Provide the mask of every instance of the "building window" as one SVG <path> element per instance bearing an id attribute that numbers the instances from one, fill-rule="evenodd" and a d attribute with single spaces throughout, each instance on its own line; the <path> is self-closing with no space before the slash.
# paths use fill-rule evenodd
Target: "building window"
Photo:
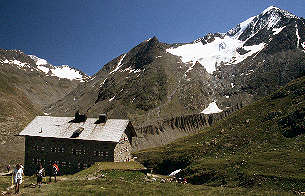
<path id="1" fill-rule="evenodd" d="M 103 152 L 105 151 L 94 151 L 94 154 L 95 156 L 106 157 L 110 156 L 110 153 L 107 151 Z"/>
<path id="2" fill-rule="evenodd" d="M 83 155 L 81 154 L 85 155 L 86 154 L 86 150 L 84 149 L 80 150 L 82 149 L 72 149 L 72 154 L 75 155 Z"/>
<path id="3" fill-rule="evenodd" d="M 38 164 L 44 164 L 45 162 L 45 160 L 42 160 L 38 158 L 33 158 L 32 160 L 33 164 L 37 165 Z"/>
<path id="4" fill-rule="evenodd" d="M 58 152 L 64 153 L 64 148 L 62 147 L 60 148 L 58 148 Z"/>
<path id="5" fill-rule="evenodd" d="M 57 152 L 57 151 L 56 147 L 51 147 L 51 152 Z"/>
<path id="6" fill-rule="evenodd" d="M 38 145 L 34 145 L 33 148 L 34 151 L 39 151 L 39 146 Z"/>
<path id="7" fill-rule="evenodd" d="M 42 146 L 35 145 L 34 147 L 33 145 L 33 150 L 36 151 L 40 152 L 45 150 L 45 148 L 46 147 Z"/>
<path id="8" fill-rule="evenodd" d="M 75 155 L 76 155 L 76 149 L 72 149 L 72 154 Z"/>
<path id="9" fill-rule="evenodd" d="M 72 165 L 71 162 L 68 162 L 67 164 L 67 168 L 68 166 L 69 168 L 73 166 Z"/>

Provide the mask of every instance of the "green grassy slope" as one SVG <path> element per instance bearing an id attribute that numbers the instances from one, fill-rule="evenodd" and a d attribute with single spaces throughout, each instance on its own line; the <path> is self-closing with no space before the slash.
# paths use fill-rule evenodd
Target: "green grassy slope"
<path id="1" fill-rule="evenodd" d="M 239 187 L 255 187 L 270 190 L 301 191 L 305 191 L 305 123 L 304 119 L 305 109 L 305 76 L 293 81 L 275 93 L 252 104 L 231 115 L 213 126 L 202 131 L 198 134 L 181 139 L 167 146 L 141 151 L 135 154 L 140 162 L 146 166 L 154 168 L 154 171 L 163 174 L 168 174 L 176 169 L 183 169 L 180 175 L 185 177 L 194 184 L 203 184 L 216 186 Z"/>
<path id="2" fill-rule="evenodd" d="M 134 162 L 130 162 L 128 163 L 98 163 L 87 169 L 73 175 L 63 176 L 58 176 L 58 183 L 53 183 L 43 184 L 41 189 L 32 185 L 36 183 L 36 179 L 34 176 L 25 178 L 20 191 L 21 195 L 72 195 L 74 196 L 79 195 L 129 195 L 133 196 L 138 195 L 189 195 L 208 195 L 206 196 L 230 195 L 292 195 L 291 193 L 278 191 L 250 190 L 243 188 L 211 187 L 203 185 L 182 184 L 174 182 L 167 182 L 161 183 L 162 179 L 166 179 L 168 177 L 160 176 L 148 176 L 136 170 L 144 168 L 141 164 Z M 5 191 L 6 187 L 10 185 L 10 177 L 0 177 L 0 191 Z M 14 191 L 11 189 L 5 193 L 9 195 Z"/>

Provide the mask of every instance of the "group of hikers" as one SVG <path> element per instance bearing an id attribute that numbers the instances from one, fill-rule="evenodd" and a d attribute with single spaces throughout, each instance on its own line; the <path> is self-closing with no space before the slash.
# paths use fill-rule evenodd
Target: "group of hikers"
<path id="1" fill-rule="evenodd" d="M 23 168 L 22 164 L 17 164 L 13 172 L 12 173 L 12 183 L 14 184 L 15 188 L 15 194 L 17 194 L 19 193 L 20 185 L 22 182 L 23 174 L 24 176 L 23 172 L 24 166 Z M 39 188 L 41 187 L 43 180 L 46 176 L 46 174 L 45 170 L 41 164 L 39 164 L 37 170 L 36 174 L 37 178 L 37 184 Z M 50 170 L 46 172 L 49 173 L 50 179 L 49 177 L 49 182 L 51 182 L 51 178 L 54 177 L 55 182 L 57 182 L 56 176 L 58 175 L 59 169 L 58 165 L 55 163 L 54 163 L 50 165 L 49 169 Z M 7 167 L 8 173 L 10 170 L 10 165 L 8 165 Z"/>
<path id="2" fill-rule="evenodd" d="M 45 170 L 41 164 L 39 164 L 39 167 L 38 167 L 36 175 L 37 175 L 37 184 L 39 187 L 40 189 L 43 180 L 46 176 L 45 172 L 46 174 Z M 49 177 L 49 182 L 51 182 L 51 177 L 53 176 L 56 183 L 57 181 L 56 176 L 58 175 L 59 169 L 58 165 L 55 163 L 53 163 L 50 168 L 48 174 L 49 172 L 50 179 Z"/>

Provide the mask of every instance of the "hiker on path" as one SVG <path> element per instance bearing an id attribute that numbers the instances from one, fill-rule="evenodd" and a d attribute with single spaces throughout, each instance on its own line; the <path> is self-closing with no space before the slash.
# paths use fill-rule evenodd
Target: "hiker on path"
<path id="1" fill-rule="evenodd" d="M 21 168 L 20 164 L 17 164 L 16 167 L 13 172 L 13 182 L 15 186 L 15 194 L 19 193 L 20 185 L 22 182 L 23 169 Z"/>
<path id="2" fill-rule="evenodd" d="M 40 188 L 42 184 L 42 180 L 45 175 L 45 171 L 41 164 L 40 163 L 39 169 L 39 171 L 38 169 L 36 176 L 37 174 L 37 183 L 39 187 Z"/>
<path id="3" fill-rule="evenodd" d="M 55 163 L 54 162 L 52 166 L 51 167 L 50 181 L 49 179 L 50 183 L 51 181 L 51 177 L 54 176 L 55 182 L 57 182 L 56 177 L 59 171 L 59 168 L 57 164 Z"/>
<path id="4" fill-rule="evenodd" d="M 7 172 L 9 173 L 11 168 L 10 164 L 8 164 L 7 167 Z"/>

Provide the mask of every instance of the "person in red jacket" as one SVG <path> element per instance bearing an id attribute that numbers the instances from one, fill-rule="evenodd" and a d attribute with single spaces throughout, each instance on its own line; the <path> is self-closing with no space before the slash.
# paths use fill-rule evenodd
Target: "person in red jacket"
<path id="1" fill-rule="evenodd" d="M 57 181 L 56 176 L 58 175 L 59 169 L 58 165 L 55 163 L 53 163 L 51 167 L 50 181 L 49 179 L 50 183 L 51 181 L 51 177 L 54 176 L 54 179 L 56 183 Z"/>

